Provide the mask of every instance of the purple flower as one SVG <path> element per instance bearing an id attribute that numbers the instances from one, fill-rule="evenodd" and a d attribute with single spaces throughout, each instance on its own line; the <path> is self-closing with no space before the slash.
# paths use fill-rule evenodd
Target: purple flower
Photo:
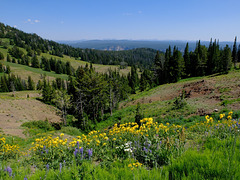
<path id="1" fill-rule="evenodd" d="M 88 152 L 89 161 L 92 155 L 92 151 L 93 153 L 92 147 L 90 150 L 89 148 L 87 152 Z"/>
<path id="2" fill-rule="evenodd" d="M 83 159 L 83 148 L 82 146 L 79 150 L 81 154 L 81 159 Z"/>
<path id="3" fill-rule="evenodd" d="M 49 169 L 49 164 L 47 164 L 46 166 L 47 172 Z"/>
<path id="4" fill-rule="evenodd" d="M 78 151 L 77 148 L 75 148 L 74 155 L 76 157 Z"/>
<path id="5" fill-rule="evenodd" d="M 152 144 L 148 144 L 148 149 L 151 145 Z"/>
<path id="6" fill-rule="evenodd" d="M 27 177 L 25 175 L 24 180 L 27 180 Z"/>
<path id="7" fill-rule="evenodd" d="M 12 176 L 12 170 L 9 166 L 5 169 L 3 170 L 6 171 L 8 172 L 10 177 Z"/>
<path id="8" fill-rule="evenodd" d="M 46 149 L 46 150 L 47 155 L 49 150 L 47 149 Z"/>
<path id="9" fill-rule="evenodd" d="M 62 163 L 58 164 L 60 165 L 60 172 L 61 174 L 62 167 Z"/>
<path id="10" fill-rule="evenodd" d="M 148 152 L 148 150 L 144 147 L 143 148 L 143 152 L 144 150 L 147 154 Z"/>
<path id="11" fill-rule="evenodd" d="M 46 150 L 46 146 L 44 146 L 43 150 Z"/>
<path id="12" fill-rule="evenodd" d="M 79 150 L 79 141 L 77 141 L 77 144 Z"/>

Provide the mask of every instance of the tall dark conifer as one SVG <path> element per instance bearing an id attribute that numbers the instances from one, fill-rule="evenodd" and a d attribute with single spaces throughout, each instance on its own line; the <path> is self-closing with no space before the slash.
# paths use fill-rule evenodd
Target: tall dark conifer
<path id="1" fill-rule="evenodd" d="M 184 54 L 183 58 L 184 56 L 185 68 L 185 73 L 186 77 L 190 76 L 191 72 L 191 68 L 190 70 L 191 64 L 189 50 L 189 44 L 187 43 L 184 51 Z"/>
<path id="2" fill-rule="evenodd" d="M 233 48 L 232 53 L 232 60 L 234 64 L 234 68 L 236 68 L 237 58 L 237 47 L 236 40 L 237 42 L 237 37 L 235 37 Z"/>
<path id="3" fill-rule="evenodd" d="M 237 55 L 238 59 L 238 62 L 240 62 L 240 46 L 239 44 L 238 49 Z"/>

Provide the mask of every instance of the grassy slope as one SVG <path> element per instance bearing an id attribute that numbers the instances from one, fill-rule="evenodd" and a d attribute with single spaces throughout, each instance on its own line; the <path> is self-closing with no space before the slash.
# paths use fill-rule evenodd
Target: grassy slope
<path id="1" fill-rule="evenodd" d="M 190 118 L 197 115 L 203 116 L 204 115 L 213 113 L 216 108 L 218 111 L 231 110 L 240 110 L 240 100 L 239 96 L 240 92 L 240 70 L 234 70 L 228 74 L 216 76 L 211 77 L 211 76 L 193 78 L 185 79 L 177 83 L 167 84 L 159 86 L 148 91 L 140 92 L 134 95 L 131 95 L 128 100 L 121 102 L 119 106 L 119 109 L 115 111 L 112 117 L 108 117 L 106 121 L 99 123 L 97 128 L 99 129 L 111 126 L 115 123 L 121 121 L 123 122 L 134 121 L 136 108 L 136 104 L 139 102 L 141 106 L 144 117 L 152 117 L 159 121 L 166 121 L 178 123 L 183 123 L 180 119 L 186 118 Z M 175 98 L 180 95 L 183 89 L 187 91 L 192 90 L 190 97 L 185 99 L 187 104 L 182 108 L 176 110 L 174 103 Z"/>
<path id="2" fill-rule="evenodd" d="M 57 74 L 54 72 L 47 72 L 40 69 L 33 68 L 13 63 L 6 62 L 6 59 L 8 50 L 0 46 L 0 52 L 4 53 L 5 59 L 5 63 L 4 61 L 0 61 L 1 62 L 6 65 L 9 65 L 11 69 L 14 74 L 18 75 L 24 79 L 27 79 L 28 75 L 31 75 L 34 81 L 37 82 L 40 78 L 41 80 L 41 74 L 46 74 L 47 78 L 51 80 L 57 77 L 64 78 L 62 79 L 67 79 L 67 75 L 61 75 Z M 85 66 L 87 62 L 79 60 L 74 60 L 76 59 L 68 56 L 64 56 L 63 58 L 56 56 L 51 55 L 47 53 L 42 53 L 41 56 L 38 56 L 39 59 L 43 56 L 48 58 L 49 60 L 51 57 L 61 61 L 65 62 L 69 61 L 74 68 L 76 69 L 80 66 Z M 107 65 L 93 64 L 93 66 L 97 72 L 104 73 L 110 68 L 113 70 L 120 68 L 116 65 Z M 122 69 L 120 70 L 120 74 L 127 75 L 130 71 L 130 67 L 125 68 L 127 69 Z M 9 39 L 4 38 L 0 38 L 2 42 L 6 44 L 8 48 L 9 48 L 13 47 L 9 44 Z M 21 48 L 19 48 L 25 52 L 23 53 L 27 53 L 25 49 Z"/>

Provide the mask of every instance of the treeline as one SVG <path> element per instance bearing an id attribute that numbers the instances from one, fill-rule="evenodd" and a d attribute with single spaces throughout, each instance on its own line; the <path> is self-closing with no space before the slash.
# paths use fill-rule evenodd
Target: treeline
<path id="1" fill-rule="evenodd" d="M 71 75 L 75 73 L 75 71 L 73 67 L 71 66 L 70 62 L 64 62 L 51 57 L 50 59 L 47 58 L 42 56 L 41 59 L 38 59 L 37 55 L 35 54 L 30 58 L 28 55 L 24 54 L 22 50 L 15 46 L 14 47 L 9 49 L 8 51 L 11 55 L 13 57 L 12 59 L 8 53 L 7 58 L 7 62 L 17 63 L 19 64 L 26 65 L 30 67 L 36 68 L 40 68 L 44 70 L 45 71 L 53 71 L 57 73 L 58 74 L 64 74 Z"/>
<path id="2" fill-rule="evenodd" d="M 29 90 L 33 90 L 35 89 L 35 85 L 31 77 L 32 76 L 28 76 L 28 80 L 26 81 L 22 79 L 18 76 L 14 76 L 16 75 L 10 73 L 10 67 L 4 68 L 1 63 L 0 65 L 0 74 L 1 72 L 5 72 L 2 77 L 1 75 L 0 82 L 0 92 L 9 92 L 20 91 Z"/>
<path id="3" fill-rule="evenodd" d="M 209 75 L 217 73 L 228 73 L 234 63 L 234 68 L 238 68 L 236 66 L 237 62 L 240 62 L 240 46 L 238 49 L 236 42 L 236 37 L 234 43 L 232 50 L 227 44 L 223 49 L 220 49 L 219 44 L 216 40 L 214 42 L 210 41 L 209 47 L 202 45 L 200 41 L 197 42 L 196 47 L 194 51 L 189 52 L 189 47 L 187 42 L 183 55 L 175 46 L 172 51 L 171 46 L 163 53 L 157 52 L 155 57 L 154 64 L 152 71 L 145 70 L 141 75 L 140 84 L 140 90 L 142 91 L 146 89 L 145 86 L 149 84 L 154 86 L 155 85 L 177 82 L 178 80 L 190 77 L 202 76 Z"/>
<path id="4" fill-rule="evenodd" d="M 148 48 L 141 48 L 132 50 L 122 51 L 105 51 L 90 49 L 85 49 L 75 48 L 71 46 L 57 43 L 53 41 L 47 40 L 42 39 L 42 38 L 35 34 L 29 34 L 7 25 L 6 26 L 2 23 L 0 23 L 0 38 L 10 38 L 10 44 L 19 47 L 26 49 L 28 56 L 32 57 L 34 54 L 41 55 L 41 53 L 47 53 L 61 57 L 63 57 L 63 55 L 67 55 L 75 58 L 81 60 L 86 61 L 91 63 L 95 63 L 107 65 L 121 65 L 122 69 L 128 65 L 137 65 L 141 67 L 148 66 L 149 68 L 153 61 L 154 57 L 156 53 L 156 50 Z M 14 56 L 18 59 L 19 57 Z"/>

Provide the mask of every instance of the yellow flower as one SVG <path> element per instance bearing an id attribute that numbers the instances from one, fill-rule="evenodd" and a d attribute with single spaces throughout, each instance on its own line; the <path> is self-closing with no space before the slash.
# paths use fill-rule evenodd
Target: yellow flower
<path id="1" fill-rule="evenodd" d="M 116 138 L 113 138 L 113 141 L 116 141 Z"/>

